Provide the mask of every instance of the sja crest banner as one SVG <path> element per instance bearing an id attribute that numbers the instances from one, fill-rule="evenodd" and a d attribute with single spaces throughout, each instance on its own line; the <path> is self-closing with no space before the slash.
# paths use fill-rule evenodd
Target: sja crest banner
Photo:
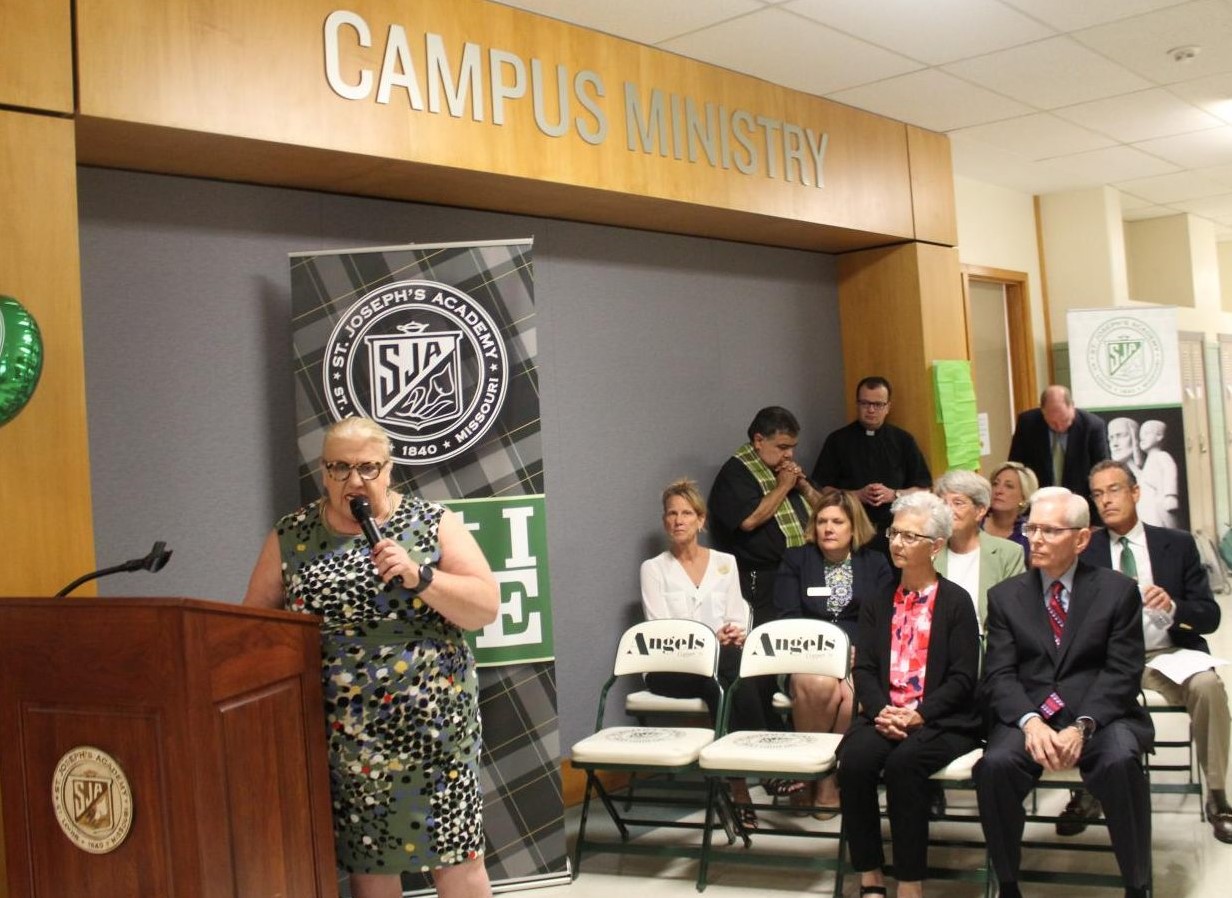
<path id="1" fill-rule="evenodd" d="M 393 488 L 443 503 L 460 516 L 485 553 L 502 590 L 501 611 L 493 625 L 468 635 L 479 666 L 484 740 L 484 813 L 487 866 L 494 883 L 516 880 L 532 885 L 560 877 L 566 869 L 550 601 L 536 355 L 537 339 L 531 240 L 428 245 L 292 254 L 290 262 L 301 497 L 306 504 L 322 495 L 319 453 L 324 429 L 337 419 L 355 414 L 379 422 L 393 443 Z M 419 888 L 427 880 L 406 876 L 405 886 Z"/>
<path id="2" fill-rule="evenodd" d="M 1076 404 L 1103 417 L 1107 426 L 1110 458 L 1125 463 L 1136 477 L 1140 493 L 1136 508 L 1140 519 L 1150 525 L 1189 529 L 1189 515 L 1177 317 L 1175 307 L 1145 308 L 1119 307 L 1110 309 L 1072 310 L 1067 315 L 1073 397 Z"/>

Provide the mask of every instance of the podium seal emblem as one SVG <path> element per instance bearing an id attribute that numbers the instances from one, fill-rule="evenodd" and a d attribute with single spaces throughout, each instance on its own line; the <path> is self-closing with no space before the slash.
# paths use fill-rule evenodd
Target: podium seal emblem
<path id="1" fill-rule="evenodd" d="M 65 753 L 56 765 L 52 785 L 52 795 L 55 817 L 65 836 L 79 848 L 93 854 L 109 853 L 121 845 L 131 830 L 133 813 L 132 796 L 128 780 L 119 764 L 109 754 L 91 746 L 78 746 Z"/>

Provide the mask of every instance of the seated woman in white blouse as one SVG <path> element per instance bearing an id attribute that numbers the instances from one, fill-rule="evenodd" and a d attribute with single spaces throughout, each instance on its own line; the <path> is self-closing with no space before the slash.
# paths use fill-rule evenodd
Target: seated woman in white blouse
<path id="1" fill-rule="evenodd" d="M 694 481 L 683 479 L 670 484 L 663 492 L 663 525 L 670 545 L 666 551 L 642 563 L 640 580 L 644 613 L 648 620 L 667 618 L 688 619 L 704 623 L 716 632 L 720 645 L 719 679 L 725 689 L 736 679 L 750 614 L 748 605 L 741 594 L 735 557 L 700 545 L 698 538 L 706 519 L 706 506 Z M 718 712 L 719 693 L 710 680 L 691 674 L 651 673 L 646 676 L 647 688 L 662 696 L 704 699 L 713 717 Z M 764 730 L 763 697 L 755 682 L 733 693 L 730 730 Z M 742 780 L 731 782 L 733 799 L 739 803 L 749 801 L 747 784 Z M 750 809 L 740 815 L 746 828 L 756 828 L 756 817 Z"/>

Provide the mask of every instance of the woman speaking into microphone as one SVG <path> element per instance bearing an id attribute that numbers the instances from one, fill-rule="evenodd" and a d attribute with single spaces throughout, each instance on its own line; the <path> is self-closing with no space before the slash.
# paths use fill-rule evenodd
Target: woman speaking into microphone
<path id="1" fill-rule="evenodd" d="M 441 897 L 491 895 L 483 858 L 484 843 L 479 786 L 480 731 L 477 672 L 462 631 L 480 628 L 496 619 L 500 591 L 480 548 L 458 518 L 440 505 L 393 491 L 390 443 L 384 431 L 371 420 L 351 417 L 327 428 L 322 451 L 325 496 L 280 519 L 265 541 L 248 586 L 244 604 L 297 611 L 322 616 L 322 666 L 336 847 L 339 865 L 350 873 L 353 898 L 395 898 L 402 895 L 400 872 L 430 872 Z"/>

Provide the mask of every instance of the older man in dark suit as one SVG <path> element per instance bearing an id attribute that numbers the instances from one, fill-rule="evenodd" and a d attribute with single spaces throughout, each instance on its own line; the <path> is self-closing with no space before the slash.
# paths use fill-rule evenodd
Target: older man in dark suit
<path id="1" fill-rule="evenodd" d="M 1209 651 L 1204 635 L 1216 631 L 1221 617 L 1193 537 L 1188 532 L 1142 524 L 1136 510 L 1140 491 L 1131 468 L 1122 461 L 1103 461 L 1091 471 L 1091 495 L 1107 529 L 1094 532 L 1082 559 L 1100 567 L 1117 569 L 1138 581 L 1142 599 L 1142 623 L 1147 660 L 1185 648 L 1205 653 Z M 1198 671 L 1179 684 L 1152 668 L 1145 668 L 1142 686 L 1160 692 L 1171 704 L 1184 704 L 1191 717 L 1199 764 L 1205 775 L 1208 791 L 1205 810 L 1214 835 L 1221 842 L 1232 843 L 1232 815 L 1225 789 L 1232 719 L 1224 683 L 1214 669 Z M 1057 825 L 1063 835 L 1081 832 L 1089 798 L 1077 794 L 1067 810 L 1075 817 Z"/>
<path id="2" fill-rule="evenodd" d="M 1063 486 L 1089 500 L 1088 474 L 1095 464 L 1109 457 L 1108 435 L 1106 426 L 1102 419 L 1075 406 L 1069 388 L 1052 384 L 1042 392 L 1040 408 L 1025 411 L 1018 416 L 1009 452 L 1009 460 L 1023 463 L 1035 473 L 1041 486 Z"/>
<path id="3" fill-rule="evenodd" d="M 1079 769 L 1085 786 L 1103 803 L 1113 847 L 1128 896 L 1145 896 L 1150 880 L 1150 803 L 1140 756 L 1153 746 L 1153 724 L 1136 699 L 1145 662 L 1138 584 L 1123 575 L 1078 560 L 1090 537 L 1087 501 L 1063 488 L 1051 487 L 1036 492 L 1025 531 L 1030 541 L 1032 571 L 990 589 L 983 693 L 994 717 L 984 757 L 974 770 L 981 822 L 1003 898 L 1019 896 L 1018 878 L 1025 813 L 1022 802 L 1044 770 Z"/>

